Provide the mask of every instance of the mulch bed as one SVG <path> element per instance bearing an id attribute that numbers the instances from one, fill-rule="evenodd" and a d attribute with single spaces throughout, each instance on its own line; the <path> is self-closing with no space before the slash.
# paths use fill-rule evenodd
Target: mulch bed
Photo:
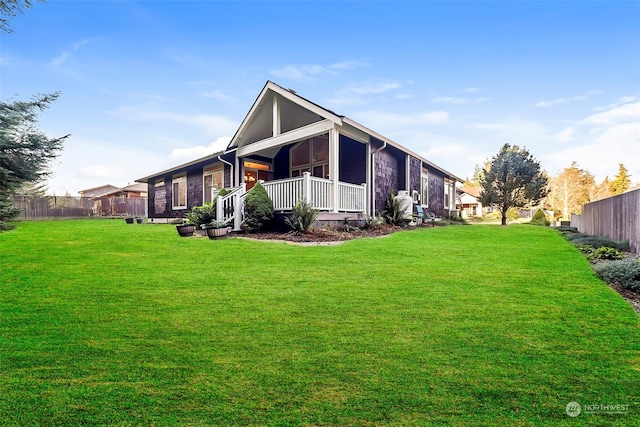
<path id="1" fill-rule="evenodd" d="M 273 240 L 296 244 L 336 244 L 353 239 L 371 237 L 378 237 L 388 235 L 394 232 L 406 229 L 397 226 L 385 225 L 380 225 L 368 230 L 360 229 L 355 229 L 350 231 L 316 228 L 306 233 L 298 233 L 290 231 L 286 232 L 264 232 L 238 235 L 239 238 L 246 238 L 258 240 Z"/>

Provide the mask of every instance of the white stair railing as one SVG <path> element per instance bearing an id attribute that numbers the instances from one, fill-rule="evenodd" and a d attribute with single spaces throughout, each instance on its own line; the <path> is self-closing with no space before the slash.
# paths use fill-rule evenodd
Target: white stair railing
<path id="1" fill-rule="evenodd" d="M 216 219 L 228 223 L 233 222 L 233 230 L 235 231 L 239 230 L 243 219 L 244 203 L 244 199 L 246 196 L 246 185 L 242 184 L 240 187 L 232 190 L 232 192 L 224 196 L 217 198 L 216 207 Z"/>

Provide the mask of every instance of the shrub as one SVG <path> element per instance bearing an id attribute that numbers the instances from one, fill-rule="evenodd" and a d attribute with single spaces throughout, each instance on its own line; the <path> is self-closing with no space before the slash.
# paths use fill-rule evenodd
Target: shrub
<path id="1" fill-rule="evenodd" d="M 507 210 L 507 222 L 512 222 L 516 221 L 520 219 L 520 216 L 518 210 L 512 207 Z M 501 221 L 502 215 L 500 211 L 496 210 L 487 214 L 487 218 L 488 218 L 492 220 L 496 220 Z"/>
<path id="2" fill-rule="evenodd" d="M 592 246 L 584 244 L 579 243 L 579 244 L 574 245 L 580 252 L 586 255 L 590 255 L 595 250 Z"/>
<path id="3" fill-rule="evenodd" d="M 529 223 L 533 225 L 545 226 L 549 226 L 550 222 L 547 218 L 544 212 L 540 209 L 538 209 L 538 210 Z"/>
<path id="4" fill-rule="evenodd" d="M 618 260 L 624 258 L 623 253 L 619 250 L 614 248 L 608 247 L 601 247 L 597 249 L 593 249 L 587 256 L 588 260 Z"/>
<path id="5" fill-rule="evenodd" d="M 614 248 L 623 251 L 629 251 L 629 245 L 628 241 L 615 241 L 606 237 L 585 234 L 579 233 L 575 233 L 564 236 L 565 238 L 573 243 L 574 245 L 581 244 L 589 245 L 596 249 L 604 247 Z"/>
<path id="6" fill-rule="evenodd" d="M 385 208 L 382 215 L 386 223 L 393 225 L 401 226 L 405 224 L 404 212 L 402 209 L 402 204 L 399 198 L 395 197 L 393 193 L 390 193 L 385 202 Z"/>
<path id="7" fill-rule="evenodd" d="M 300 199 L 296 204 L 291 215 L 285 217 L 284 221 L 293 231 L 305 233 L 309 231 L 312 226 L 316 223 L 318 215 L 318 211 L 312 208 L 309 203 Z"/>
<path id="8" fill-rule="evenodd" d="M 216 219 L 216 211 L 215 204 L 211 202 L 208 202 L 201 206 L 193 207 L 185 216 L 188 222 L 194 225 L 198 228 L 205 224 L 208 224 Z"/>
<path id="9" fill-rule="evenodd" d="M 273 204 L 266 191 L 260 183 L 256 183 L 248 193 L 245 200 L 245 220 L 242 225 L 242 229 L 249 232 L 258 232 L 273 219 L 274 213 Z"/>
<path id="10" fill-rule="evenodd" d="M 610 261 L 594 265 L 594 269 L 601 278 L 608 283 L 615 284 L 640 294 L 640 260 L 636 259 L 624 259 L 626 260 Z"/>
<path id="11" fill-rule="evenodd" d="M 385 222 L 383 218 L 376 216 L 371 216 L 365 215 L 364 217 L 363 224 L 363 228 L 366 230 L 370 230 Z"/>

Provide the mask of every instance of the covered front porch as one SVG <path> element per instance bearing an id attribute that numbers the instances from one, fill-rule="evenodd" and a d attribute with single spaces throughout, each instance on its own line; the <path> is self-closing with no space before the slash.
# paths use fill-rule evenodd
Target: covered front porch
<path id="1" fill-rule="evenodd" d="M 291 212 L 298 201 L 305 201 L 313 208 L 321 212 L 332 213 L 342 216 L 352 213 L 361 214 L 366 213 L 367 199 L 367 184 L 358 185 L 311 176 L 310 172 L 304 172 L 303 176 L 266 182 L 260 181 L 272 201 L 275 212 L 282 213 Z M 247 185 L 244 183 L 225 196 L 218 199 L 216 216 L 232 226 L 234 231 L 239 231 L 244 220 L 244 202 L 248 193 Z"/>

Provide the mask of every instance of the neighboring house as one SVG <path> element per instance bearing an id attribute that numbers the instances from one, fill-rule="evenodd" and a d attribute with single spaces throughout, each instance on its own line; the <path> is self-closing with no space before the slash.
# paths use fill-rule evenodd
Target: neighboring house
<path id="1" fill-rule="evenodd" d="M 491 211 L 489 208 L 483 208 L 483 204 L 479 201 L 480 195 L 481 187 L 462 187 L 457 190 L 457 195 L 458 193 L 456 204 L 458 210 L 463 218 L 480 217 Z"/>
<path id="2" fill-rule="evenodd" d="M 107 193 L 111 191 L 118 190 L 118 187 L 109 184 L 84 190 L 77 191 L 80 197 L 93 197 L 101 195 Z"/>
<path id="3" fill-rule="evenodd" d="M 374 215 L 384 209 L 386 199 L 390 193 L 405 190 L 428 211 L 440 216 L 455 210 L 455 183 L 461 179 L 408 149 L 347 117 L 338 115 L 270 81 L 263 88 L 229 144 L 226 150 L 136 180 L 148 184 L 148 215 L 150 219 L 180 218 L 190 209 L 211 200 L 220 188 L 234 188 L 234 192 L 224 197 L 217 205 L 227 221 L 234 221 L 234 228 L 238 229 L 241 219 L 244 193 L 261 180 L 278 213 L 290 211 L 297 201 L 303 198 L 321 212 L 321 219 L 342 219 L 346 216 L 357 218 L 363 214 Z"/>
<path id="4" fill-rule="evenodd" d="M 89 190 L 84 190 L 83 192 L 98 193 L 91 190 L 103 189 L 103 192 L 89 197 L 93 215 L 104 216 L 133 215 L 143 215 L 145 211 L 146 198 L 148 194 L 147 189 L 147 185 L 142 183 L 135 183 L 135 184 L 120 188 L 108 185 Z"/>

